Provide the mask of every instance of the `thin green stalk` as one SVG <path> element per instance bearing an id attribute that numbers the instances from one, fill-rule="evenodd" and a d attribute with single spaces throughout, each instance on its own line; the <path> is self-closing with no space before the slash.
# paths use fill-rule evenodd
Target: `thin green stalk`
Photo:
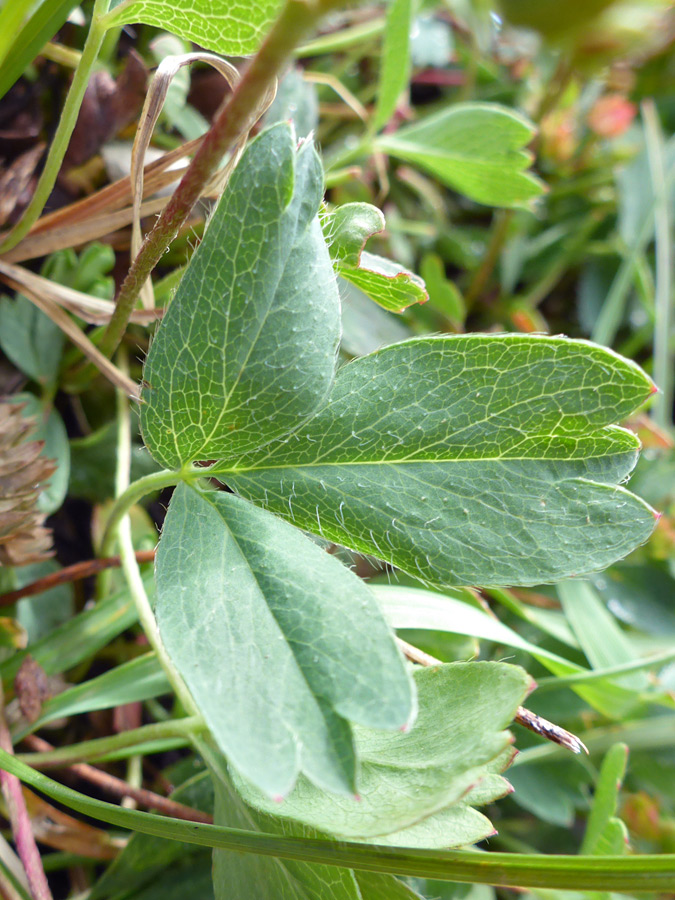
<path id="1" fill-rule="evenodd" d="M 207 728 L 201 716 L 192 716 L 139 727 L 117 734 L 78 743 L 45 752 L 17 754 L 17 758 L 34 767 L 60 767 L 106 759 L 126 749 L 175 738 L 183 738 L 187 741 Z"/>
<path id="2" fill-rule="evenodd" d="M 98 556 L 110 556 L 115 543 L 118 524 L 132 506 L 151 493 L 176 485 L 182 481 L 189 481 L 204 474 L 202 470 L 185 469 L 180 471 L 164 470 L 142 477 L 131 484 L 116 500 L 109 515 L 99 549 Z"/>
<path id="3" fill-rule="evenodd" d="M 343 51 L 378 36 L 385 30 L 385 17 L 378 17 L 368 22 L 356 25 L 319 37 L 296 48 L 293 53 L 296 58 L 310 57 Z"/>
<path id="4" fill-rule="evenodd" d="M 121 564 L 131 596 L 137 609 L 139 621 L 151 647 L 155 650 L 158 660 L 184 709 L 190 714 L 194 715 L 198 714 L 198 710 L 180 674 L 175 667 L 163 644 L 154 614 L 144 586 L 133 543 L 130 516 L 125 514 L 119 518 L 116 528 L 119 546 Z M 117 464 L 115 478 L 116 495 L 124 494 L 129 488 L 129 478 L 131 466 L 132 433 L 129 398 L 119 388 L 116 392 L 117 400 Z M 128 363 L 126 350 L 122 347 L 119 356 L 119 363 L 121 370 L 128 374 Z"/>
<path id="5" fill-rule="evenodd" d="M 537 683 L 537 690 L 540 692 L 580 683 L 587 683 L 614 677 L 624 674 L 651 668 L 662 665 L 675 659 L 675 649 L 648 658 L 637 660 L 618 665 L 586 672 L 581 672 L 566 676 L 553 676 L 540 679 Z"/>
<path id="6" fill-rule="evenodd" d="M 23 239 L 40 215 L 55 183 L 75 125 L 83 98 L 105 34 L 105 29 L 101 21 L 103 15 L 107 12 L 110 0 L 95 0 L 90 27 L 80 61 L 75 71 L 65 104 L 60 117 L 42 174 L 39 180 L 34 194 L 21 219 L 0 245 L 0 252 L 7 251 L 15 246 Z"/>
<path id="7" fill-rule="evenodd" d="M 561 253 L 555 257 L 542 276 L 521 299 L 522 303 L 531 308 L 537 307 L 546 297 L 569 269 L 570 264 L 584 248 L 584 246 L 605 219 L 608 213 L 608 209 L 595 209 L 587 218 L 568 238 Z"/>
<path id="8" fill-rule="evenodd" d="M 55 782 L 4 752 L 0 752 L 0 766 L 43 793 L 79 812 L 116 826 L 168 839 L 234 851 L 390 874 L 511 887 L 542 887 L 577 890 L 654 891 L 670 890 L 675 882 L 675 855 L 601 856 L 531 855 L 521 854 L 426 850 L 353 843 L 341 841 L 281 836 L 185 821 L 149 813 L 123 809 L 113 804 L 91 798 Z"/>
<path id="9" fill-rule="evenodd" d="M 671 345 L 673 324 L 671 275 L 672 271 L 671 229 L 669 211 L 669 193 L 667 184 L 663 136 L 653 100 L 645 100 L 642 105 L 642 113 L 651 180 L 655 201 L 654 209 L 656 270 L 655 277 L 655 304 L 656 312 L 654 330 L 654 379 L 661 392 L 655 397 L 652 410 L 655 421 L 662 428 L 669 428 L 672 424 L 673 398 L 673 366 L 675 362 Z"/>
<path id="10" fill-rule="evenodd" d="M 104 355 L 111 357 L 121 340 L 141 289 L 200 197 L 209 178 L 215 173 L 223 158 L 253 126 L 274 86 L 276 77 L 281 74 L 299 43 L 315 26 L 325 13 L 339 5 L 339 0 L 287 0 L 279 16 L 228 102 L 211 126 L 172 197 L 147 236 L 122 285 L 116 300 L 116 307 L 103 336 L 100 348 Z"/>

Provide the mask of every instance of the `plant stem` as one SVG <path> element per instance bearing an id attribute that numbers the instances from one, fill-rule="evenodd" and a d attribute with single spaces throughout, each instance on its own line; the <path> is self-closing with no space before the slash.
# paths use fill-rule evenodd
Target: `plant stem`
<path id="1" fill-rule="evenodd" d="M 118 293 L 115 310 L 104 333 L 100 347 L 103 354 L 110 357 L 120 342 L 142 286 L 185 221 L 209 179 L 215 172 L 224 156 L 253 126 L 265 101 L 296 47 L 326 12 L 338 5 L 338 0 L 287 0 L 279 17 L 230 98 L 208 131 L 173 196 L 160 215 L 153 229 L 149 232 Z"/>
<path id="2" fill-rule="evenodd" d="M 11 605 L 23 598 L 43 593 L 60 584 L 70 583 L 90 577 L 112 567 L 119 567 L 121 563 L 119 556 L 86 560 L 58 570 L 40 578 L 15 590 L 0 594 L 0 608 Z M 151 562 L 154 558 L 155 550 L 136 551 L 136 558 L 139 563 Z"/>
<path id="3" fill-rule="evenodd" d="M 0 251 L 6 251 L 14 247 L 23 239 L 40 215 L 55 183 L 73 131 L 87 86 L 105 36 L 105 27 L 102 23 L 102 17 L 107 12 L 110 0 L 95 0 L 90 27 L 80 61 L 74 73 L 73 78 L 44 167 L 34 194 L 21 219 L 0 245 Z"/>
<path id="4" fill-rule="evenodd" d="M 201 811 L 175 801 L 139 786 L 135 786 L 100 769 L 85 763 L 77 763 L 69 766 L 69 771 L 78 777 L 98 787 L 106 793 L 120 799 L 129 798 L 146 807 L 176 818 L 184 819 L 189 821 L 212 822 L 214 817 Z M 35 736 L 31 736 L 27 741 L 38 751 L 48 752 L 54 749 L 49 743 Z"/>
<path id="5" fill-rule="evenodd" d="M 184 709 L 190 714 L 197 714 L 198 710 L 188 690 L 165 649 L 159 632 L 152 608 L 145 589 L 135 554 L 131 530 L 131 521 L 125 510 L 119 517 L 111 534 L 117 533 L 122 567 L 130 593 L 137 610 L 139 621 L 151 647 L 155 650 L 158 660 Z M 116 496 L 129 492 L 129 476 L 131 464 L 132 433 L 129 400 L 125 393 L 118 389 L 116 393 L 117 401 L 117 463 L 115 479 Z M 125 348 L 120 348 L 120 369 L 127 372 L 128 362 Z"/>
<path id="6" fill-rule="evenodd" d="M 647 719 L 615 724 L 583 733 L 582 737 L 592 755 L 604 753 L 614 744 L 618 742 L 626 743 L 631 750 L 651 750 L 671 747 L 675 741 L 675 716 L 663 715 Z M 520 752 L 511 765 L 518 766 L 536 761 L 548 761 L 563 756 L 561 749 L 552 744 L 545 744 L 528 748 Z"/>
<path id="7" fill-rule="evenodd" d="M 99 550 L 102 557 L 112 556 L 111 551 L 116 539 L 116 530 L 121 519 L 125 516 L 129 509 L 147 495 L 167 487 L 175 486 L 182 481 L 192 481 L 192 476 L 197 477 L 204 473 L 197 470 L 186 469 L 179 471 L 165 470 L 142 477 L 134 482 L 118 496 L 111 510 L 101 542 Z"/>
<path id="8" fill-rule="evenodd" d="M 43 793 L 77 811 L 122 828 L 130 828 L 137 832 L 199 845 L 319 864 L 401 875 L 510 887 L 546 887 L 560 890 L 669 891 L 675 882 L 675 854 L 650 854 L 631 856 L 588 856 L 493 853 L 470 851 L 424 850 L 331 840 L 281 836 L 226 827 L 181 821 L 153 814 L 121 809 L 115 805 L 87 797 L 53 781 L 7 754 L 0 752 L 0 765 Z"/>
<path id="9" fill-rule="evenodd" d="M 178 738 L 190 739 L 205 729 L 206 725 L 201 717 L 196 716 L 156 723 L 102 738 L 98 738 L 45 752 L 17 754 L 17 758 L 30 765 L 38 768 L 57 767 L 76 764 L 82 762 L 107 759 L 128 748 L 134 748 L 143 745 Z"/>
<path id="10" fill-rule="evenodd" d="M 32 830 L 31 821 L 25 804 L 21 782 L 14 776 L 3 770 L 0 774 L 0 782 L 8 811 L 17 852 L 25 870 L 31 894 L 34 900 L 52 900 L 51 892 L 42 866 L 41 859 Z M 5 716 L 4 699 L 0 683 L 0 747 L 9 754 L 13 754 L 12 743 Z"/>
<path id="11" fill-rule="evenodd" d="M 655 253 L 656 257 L 655 298 L 656 313 L 654 331 L 654 380 L 661 391 L 654 399 L 653 416 L 658 425 L 664 429 L 672 426 L 673 404 L 673 354 L 671 348 L 672 329 L 671 236 L 668 189 L 666 178 L 663 136 L 653 99 L 643 101 L 642 108 L 647 152 L 653 192 L 655 199 Z"/>
<path id="12" fill-rule="evenodd" d="M 611 346 L 621 323 L 625 307 L 625 301 L 633 281 L 635 270 L 654 232 L 654 212 L 657 202 L 655 197 L 645 210 L 630 247 L 628 247 L 594 326 L 591 338 L 595 342 Z M 671 165 L 664 175 L 664 196 L 668 196 L 675 181 L 675 165 Z M 671 138 L 666 146 L 669 151 L 675 146 L 675 138 Z"/>

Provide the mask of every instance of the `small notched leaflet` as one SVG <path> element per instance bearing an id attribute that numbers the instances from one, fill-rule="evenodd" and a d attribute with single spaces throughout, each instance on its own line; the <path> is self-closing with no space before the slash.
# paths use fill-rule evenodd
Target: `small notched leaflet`
<path id="1" fill-rule="evenodd" d="M 577 736 L 521 706 L 517 710 L 513 720 L 532 732 L 577 754 L 583 750 L 587 755 L 589 752 L 586 746 Z M 441 661 L 419 649 L 398 638 L 397 642 L 405 656 L 413 662 L 426 666 L 442 665 Z"/>

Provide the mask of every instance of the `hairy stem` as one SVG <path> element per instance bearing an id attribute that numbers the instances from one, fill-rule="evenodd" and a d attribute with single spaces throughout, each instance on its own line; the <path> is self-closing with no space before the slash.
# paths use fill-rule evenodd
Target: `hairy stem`
<path id="1" fill-rule="evenodd" d="M 136 607 L 139 620 L 151 647 L 155 650 L 158 660 L 183 707 L 189 714 L 197 714 L 198 711 L 188 690 L 165 649 L 159 632 L 152 608 L 143 583 L 133 544 L 131 529 L 131 521 L 125 510 L 119 517 L 111 534 L 116 534 L 119 542 L 121 563 L 130 593 Z M 129 476 L 131 465 L 131 421 L 129 401 L 125 393 L 118 389 L 116 394 L 117 398 L 117 465 L 115 479 L 116 495 L 123 494 L 129 490 Z M 126 353 L 120 352 L 120 367 L 126 372 L 128 364 Z"/>
<path id="2" fill-rule="evenodd" d="M 148 234 L 119 291 L 115 309 L 101 341 L 100 351 L 109 358 L 120 342 L 142 286 L 185 221 L 209 179 L 215 172 L 225 154 L 251 129 L 264 105 L 265 100 L 296 48 L 326 12 L 338 5 L 338 0 L 287 0 L 279 17 L 230 98 L 208 131 L 173 196 L 160 215 L 153 229 Z"/>

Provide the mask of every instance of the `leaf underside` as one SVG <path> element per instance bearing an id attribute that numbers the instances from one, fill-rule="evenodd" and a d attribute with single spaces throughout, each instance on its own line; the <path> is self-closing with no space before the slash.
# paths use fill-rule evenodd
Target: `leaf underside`
<path id="1" fill-rule="evenodd" d="M 471 805 L 482 805 L 508 793 L 510 785 L 498 774 L 511 760 L 510 735 L 504 730 L 529 691 L 529 676 L 519 668 L 505 663 L 458 663 L 416 670 L 415 674 L 419 703 L 419 717 L 410 732 L 390 733 L 355 727 L 355 744 L 359 760 L 358 797 L 329 795 L 302 776 L 292 793 L 279 805 L 237 776 L 233 783 L 249 805 L 268 815 L 294 820 L 342 839 L 412 847 L 442 848 L 474 843 L 493 833 L 493 825 Z"/>
<path id="2" fill-rule="evenodd" d="M 236 769 L 271 796 L 287 794 L 301 771 L 328 791 L 354 792 L 356 764 L 350 721 L 377 728 L 396 729 L 405 726 L 415 716 L 411 677 L 371 590 L 357 576 L 290 525 L 234 495 L 220 492 L 200 493 L 182 484 L 176 489 L 169 508 L 157 556 L 157 618 L 163 642 L 191 692 L 216 741 Z"/>

